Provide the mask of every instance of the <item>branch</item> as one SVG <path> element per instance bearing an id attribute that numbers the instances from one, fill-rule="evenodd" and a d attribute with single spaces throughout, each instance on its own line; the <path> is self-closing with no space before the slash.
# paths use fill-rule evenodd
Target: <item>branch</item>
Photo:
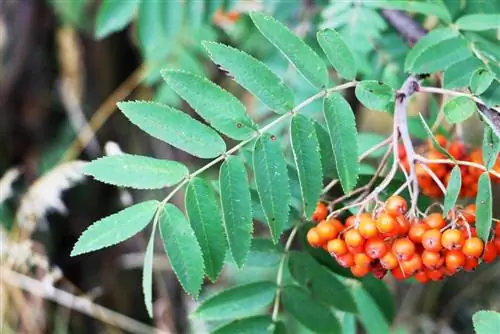
<path id="1" fill-rule="evenodd" d="M 500 173 L 499 173 L 494 170 L 489 170 L 484 166 L 483 165 L 472 162 L 459 160 L 454 161 L 447 159 L 428 159 L 418 154 L 414 157 L 419 161 L 426 164 L 445 164 L 469 166 L 475 168 L 485 171 L 487 171 L 491 174 L 498 178 L 500 178 Z"/>
<path id="2" fill-rule="evenodd" d="M 396 10 L 388 10 L 386 9 L 381 11 L 381 14 L 406 41 L 412 47 L 418 40 L 424 36 L 427 32 L 421 25 L 404 12 Z"/>

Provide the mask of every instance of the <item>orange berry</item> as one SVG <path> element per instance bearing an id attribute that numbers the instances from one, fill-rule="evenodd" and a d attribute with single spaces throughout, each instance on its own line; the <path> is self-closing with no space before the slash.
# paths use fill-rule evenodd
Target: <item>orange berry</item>
<path id="1" fill-rule="evenodd" d="M 353 267 L 355 263 L 353 254 L 349 253 L 347 253 L 345 254 L 340 256 L 336 256 L 336 259 L 340 266 L 347 268 Z"/>
<path id="2" fill-rule="evenodd" d="M 444 278 L 445 272 L 445 270 L 442 266 L 441 268 L 434 270 L 430 270 L 426 271 L 428 277 L 433 281 L 439 281 Z"/>
<path id="3" fill-rule="evenodd" d="M 407 276 L 411 276 L 416 272 L 422 268 L 422 260 L 419 254 L 414 254 L 410 259 L 399 262 L 401 266 L 403 271 L 406 275 Z"/>
<path id="4" fill-rule="evenodd" d="M 364 244 L 361 245 L 356 247 L 354 247 L 347 245 L 348 251 L 353 254 L 359 253 L 363 253 L 364 251 Z"/>
<path id="5" fill-rule="evenodd" d="M 377 236 L 378 232 L 375 220 L 374 220 L 370 217 L 364 217 L 360 219 L 359 230 L 360 235 L 366 239 L 368 239 Z"/>
<path id="6" fill-rule="evenodd" d="M 444 227 L 445 227 L 446 223 L 441 213 L 433 213 L 431 214 L 425 218 L 425 223 L 432 229 L 440 229 Z"/>
<path id="7" fill-rule="evenodd" d="M 310 246 L 311 245 L 313 247 L 320 247 L 323 243 L 323 241 L 320 236 L 316 228 L 312 227 L 307 233 L 307 240 Z"/>
<path id="8" fill-rule="evenodd" d="M 358 231 L 354 229 L 349 229 L 344 235 L 344 239 L 347 245 L 355 248 L 363 245 L 365 240 L 363 238 Z"/>
<path id="9" fill-rule="evenodd" d="M 423 284 L 425 284 L 430 280 L 425 271 L 420 271 L 416 273 L 415 276 L 414 276 L 417 281 Z"/>
<path id="10" fill-rule="evenodd" d="M 463 265 L 464 270 L 470 272 L 470 271 L 474 271 L 477 267 L 479 263 L 479 262 L 478 258 L 474 257 L 466 257 L 464 267 Z"/>
<path id="11" fill-rule="evenodd" d="M 495 234 L 497 237 L 500 236 L 500 223 L 496 223 L 495 228 Z"/>
<path id="12" fill-rule="evenodd" d="M 363 266 L 368 266 L 370 265 L 372 260 L 364 253 L 357 253 L 355 254 L 354 255 L 354 262 L 356 265 Z"/>
<path id="13" fill-rule="evenodd" d="M 442 267 L 443 263 L 444 263 L 444 259 L 439 252 L 430 251 L 428 250 L 424 250 L 421 255 L 422 261 L 424 266 L 432 270 Z"/>
<path id="14" fill-rule="evenodd" d="M 407 218 L 403 216 L 398 216 L 396 219 L 399 225 L 398 228 L 399 231 L 398 232 L 399 235 L 408 235 L 408 233 L 411 227 L 411 224 Z"/>
<path id="15" fill-rule="evenodd" d="M 449 145 L 448 150 L 449 154 L 458 160 L 462 160 L 465 157 L 466 153 L 465 145 L 460 141 L 454 141 Z"/>
<path id="16" fill-rule="evenodd" d="M 422 237 L 422 244 L 425 249 L 432 251 L 437 251 L 441 250 L 442 247 L 441 240 L 442 233 L 437 229 L 431 229 L 427 231 L 426 231 Z"/>
<path id="17" fill-rule="evenodd" d="M 420 243 L 422 242 L 422 238 L 425 232 L 431 228 L 426 224 L 424 223 L 414 223 L 410 228 L 408 235 L 410 239 L 411 240 L 415 243 Z"/>
<path id="18" fill-rule="evenodd" d="M 361 266 L 355 265 L 350 268 L 351 269 L 351 273 L 356 277 L 360 278 L 366 276 L 369 272 L 370 274 L 370 266 Z"/>
<path id="19" fill-rule="evenodd" d="M 365 244 L 365 252 L 370 258 L 374 259 L 378 259 L 385 255 L 388 251 L 388 248 L 386 244 L 383 239 L 375 237 L 375 238 L 368 239 L 366 243 Z"/>
<path id="20" fill-rule="evenodd" d="M 456 250 L 460 249 L 464 246 L 465 240 L 465 236 L 462 231 L 461 231 L 457 229 L 449 229 L 445 231 L 444 231 L 441 238 L 441 243 L 443 247 L 449 250 Z"/>
<path id="21" fill-rule="evenodd" d="M 446 137 L 440 134 L 436 134 L 434 137 L 441 147 L 446 148 L 447 146 L 448 141 Z M 434 150 L 434 145 L 432 140 L 430 139 L 429 138 L 428 145 L 428 146 L 430 150 Z"/>
<path id="22" fill-rule="evenodd" d="M 333 224 L 331 224 L 327 221 L 321 221 L 316 227 L 316 229 L 321 239 L 325 240 L 326 241 L 336 238 L 339 232 L 338 232 Z"/>
<path id="23" fill-rule="evenodd" d="M 450 250 L 446 252 L 445 256 L 445 260 L 446 266 L 451 272 L 455 272 L 463 268 L 463 267 L 465 263 L 465 256 L 463 252 L 459 250 Z"/>
<path id="24" fill-rule="evenodd" d="M 344 225 L 339 220 L 335 219 L 329 219 L 327 222 L 333 226 L 334 226 L 337 232 L 339 233 L 343 231 L 344 229 Z"/>
<path id="25" fill-rule="evenodd" d="M 415 253 L 415 247 L 414 243 L 410 240 L 406 238 L 402 238 L 395 240 L 392 246 L 392 251 L 399 261 L 402 261 L 410 259 Z"/>
<path id="26" fill-rule="evenodd" d="M 338 238 L 329 241 L 327 246 L 328 250 L 329 253 L 336 256 L 341 256 L 347 253 L 348 253 L 347 245 L 346 244 L 344 240 Z"/>
<path id="27" fill-rule="evenodd" d="M 476 237 L 472 237 L 465 240 L 462 250 L 465 255 L 471 257 L 479 257 L 482 255 L 484 248 L 484 244 L 482 240 L 480 238 Z"/>
<path id="28" fill-rule="evenodd" d="M 475 204 L 471 204 L 467 206 L 466 206 L 464 210 L 463 209 L 462 214 L 466 220 L 469 224 L 475 224 L 476 218 L 475 219 L 476 206 Z"/>
<path id="29" fill-rule="evenodd" d="M 406 155 L 406 151 L 405 148 L 403 144 L 399 144 L 398 147 L 398 155 L 400 159 L 400 160 L 404 160 L 405 159 L 407 154 Z"/>
<path id="30" fill-rule="evenodd" d="M 320 202 L 319 202 L 316 207 L 314 211 L 312 216 L 312 220 L 315 222 L 320 222 L 327 218 L 328 213 L 328 209 L 326 205 L 324 203 Z"/>
<path id="31" fill-rule="evenodd" d="M 378 218 L 376 223 L 378 231 L 383 234 L 387 235 L 391 235 L 395 234 L 398 230 L 398 223 L 396 219 L 391 215 L 388 213 L 382 213 Z"/>
<path id="32" fill-rule="evenodd" d="M 403 280 L 407 278 L 406 274 L 403 272 L 400 266 L 397 266 L 391 270 L 391 273 L 395 279 L 399 280 Z"/>
<path id="33" fill-rule="evenodd" d="M 497 249 L 497 253 L 500 253 L 500 238 L 498 235 L 493 241 Z"/>
<path id="34" fill-rule="evenodd" d="M 398 261 L 395 255 L 391 252 L 387 252 L 385 255 L 380 258 L 380 264 L 386 269 L 391 270 L 397 267 L 398 265 Z"/>
<path id="35" fill-rule="evenodd" d="M 396 196 L 392 196 L 386 201 L 385 206 L 385 211 L 393 216 L 404 215 L 408 209 L 408 206 L 406 200 L 402 197 L 398 195 L 394 195 Z"/>
<path id="36" fill-rule="evenodd" d="M 490 241 L 491 242 L 486 243 L 484 250 L 483 259 L 483 260 L 485 263 L 489 263 L 495 260 L 497 256 L 498 252 L 498 251 L 494 243 Z"/>

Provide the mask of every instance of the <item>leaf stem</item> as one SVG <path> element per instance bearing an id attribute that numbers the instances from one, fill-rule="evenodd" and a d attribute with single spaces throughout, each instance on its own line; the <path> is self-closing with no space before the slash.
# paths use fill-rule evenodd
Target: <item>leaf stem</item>
<path id="1" fill-rule="evenodd" d="M 472 162 L 466 161 L 456 160 L 455 162 L 451 160 L 447 159 L 428 159 L 418 154 L 414 157 L 419 161 L 426 164 L 453 164 L 473 167 L 484 171 L 488 171 L 491 174 L 498 178 L 500 178 L 500 173 L 497 172 L 493 170 L 489 170 L 484 166 L 480 164 Z"/>
<path id="2" fill-rule="evenodd" d="M 444 95 L 448 95 L 457 97 L 462 96 L 467 97 L 474 101 L 475 102 L 486 106 L 486 103 L 479 98 L 471 94 L 446 89 L 437 87 L 420 86 L 419 92 L 430 93 L 434 93 Z M 493 109 L 500 112 L 498 109 L 492 108 Z"/>

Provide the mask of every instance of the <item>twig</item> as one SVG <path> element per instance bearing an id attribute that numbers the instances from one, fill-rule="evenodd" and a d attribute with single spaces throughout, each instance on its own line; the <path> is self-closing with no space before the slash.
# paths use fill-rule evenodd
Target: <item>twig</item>
<path id="1" fill-rule="evenodd" d="M 49 286 L 29 277 L 6 268 L 2 268 L 0 278 L 5 283 L 19 288 L 33 294 L 55 302 L 59 304 L 88 315 L 96 319 L 114 326 L 123 330 L 135 333 L 167 333 L 156 328 L 146 325 L 122 314 L 118 313 L 96 304 L 85 298 L 73 295 L 65 291 Z"/>
<path id="2" fill-rule="evenodd" d="M 484 166 L 480 164 L 472 162 L 459 160 L 454 161 L 447 159 L 429 159 L 417 154 L 415 157 L 417 161 L 419 161 L 426 164 L 447 164 L 468 166 L 479 169 L 484 171 L 488 171 L 491 174 L 498 178 L 500 178 L 500 173 L 499 173 L 494 170 L 489 170 Z"/>
<path id="3" fill-rule="evenodd" d="M 444 95 L 457 96 L 455 97 L 462 96 L 467 97 L 475 102 L 480 104 L 486 106 L 486 103 L 482 101 L 482 100 L 475 96 L 470 94 L 457 91 L 450 90 L 437 87 L 431 87 L 424 86 L 420 87 L 419 92 L 430 93 L 435 93 Z M 497 108 L 490 108 L 498 112 L 500 112 Z"/>

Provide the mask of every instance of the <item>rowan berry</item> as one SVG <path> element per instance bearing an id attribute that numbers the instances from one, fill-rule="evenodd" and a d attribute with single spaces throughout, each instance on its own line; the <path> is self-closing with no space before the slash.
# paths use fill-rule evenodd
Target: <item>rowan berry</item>
<path id="1" fill-rule="evenodd" d="M 408 235 L 408 233 L 411 227 L 411 224 L 408 219 L 404 216 L 397 216 L 396 219 L 399 225 L 398 228 L 398 234 L 401 235 Z"/>
<path id="2" fill-rule="evenodd" d="M 410 259 L 406 260 L 400 262 L 401 267 L 406 276 L 411 276 L 416 272 L 422 268 L 422 260 L 420 255 L 418 254 L 414 254 Z"/>
<path id="3" fill-rule="evenodd" d="M 313 221 L 318 223 L 322 221 L 327 218 L 328 213 L 328 209 L 326 205 L 324 203 L 320 202 L 318 202 L 316 207 L 313 213 L 312 218 Z"/>
<path id="4" fill-rule="evenodd" d="M 455 158 L 457 160 L 461 160 L 465 157 L 466 153 L 465 145 L 460 141 L 454 141 L 449 145 L 448 150 L 447 148 L 449 154 Z"/>
<path id="5" fill-rule="evenodd" d="M 353 254 L 359 253 L 363 253 L 364 251 L 364 242 L 362 245 L 355 247 L 354 247 L 347 245 L 348 251 Z"/>
<path id="6" fill-rule="evenodd" d="M 386 201 L 385 206 L 385 211 L 390 214 L 394 216 L 403 215 L 407 212 L 408 208 L 408 206 L 406 200 L 402 197 L 398 195 L 396 195 L 391 197 Z"/>
<path id="7" fill-rule="evenodd" d="M 376 222 L 377 228 L 379 232 L 385 235 L 394 235 L 398 230 L 398 223 L 396 219 L 391 215 L 388 213 L 382 213 L 378 218 Z"/>
<path id="8" fill-rule="evenodd" d="M 489 263 L 495 260 L 497 256 L 498 252 L 498 251 L 494 243 L 490 241 L 491 242 L 486 243 L 484 250 L 483 258 L 483 262 L 488 263 Z"/>
<path id="9" fill-rule="evenodd" d="M 330 219 L 326 221 L 333 226 L 334 226 L 338 234 L 344 230 L 344 225 L 339 220 L 335 219 Z"/>
<path id="10" fill-rule="evenodd" d="M 380 258 L 380 264 L 386 269 L 391 270 L 397 267 L 398 265 L 398 261 L 395 255 L 391 252 L 387 252 L 385 255 Z"/>
<path id="11" fill-rule="evenodd" d="M 463 267 L 464 270 L 469 272 L 472 271 L 476 270 L 477 266 L 478 266 L 479 262 L 478 258 L 474 257 L 466 257 L 464 266 Z"/>
<path id="12" fill-rule="evenodd" d="M 375 238 L 368 239 L 365 244 L 365 252 L 370 258 L 374 259 L 378 259 L 382 257 L 388 252 L 388 248 L 386 244 L 383 239 L 375 237 Z"/>
<path id="13" fill-rule="evenodd" d="M 432 251 L 437 251 L 441 250 L 442 247 L 441 240 L 442 233 L 437 229 L 431 229 L 427 231 L 426 231 L 422 237 L 422 244 L 425 249 Z"/>
<path id="14" fill-rule="evenodd" d="M 317 223 L 316 229 L 321 239 L 322 239 L 326 241 L 331 240 L 337 237 L 338 233 L 339 233 L 333 224 L 329 223 L 329 221 L 323 221 L 318 224 Z"/>
<path id="15" fill-rule="evenodd" d="M 391 273 L 395 279 L 400 280 L 404 280 L 409 277 L 405 274 L 399 265 L 391 270 Z"/>
<path id="16" fill-rule="evenodd" d="M 373 260 L 369 257 L 364 253 L 357 253 L 355 254 L 354 255 L 354 262 L 356 265 L 363 266 L 369 266 Z"/>
<path id="17" fill-rule="evenodd" d="M 446 137 L 440 134 L 438 134 L 434 135 L 434 137 L 437 142 L 441 147 L 446 148 L 448 143 L 448 141 Z M 430 150 L 435 150 L 433 141 L 431 140 L 428 141 L 428 146 Z"/>
<path id="18" fill-rule="evenodd" d="M 336 256 L 341 256 L 349 252 L 346 244 L 344 240 L 338 238 L 329 241 L 327 246 L 328 250 L 329 253 Z"/>
<path id="19" fill-rule="evenodd" d="M 465 256 L 463 252 L 459 250 L 450 250 L 446 252 L 445 257 L 445 262 L 446 266 L 451 272 L 455 272 L 459 270 L 464 266 L 465 262 Z"/>
<path id="20" fill-rule="evenodd" d="M 497 236 L 493 241 L 497 249 L 497 253 L 500 253 L 500 237 Z"/>
<path id="21" fill-rule="evenodd" d="M 427 274 L 424 270 L 420 270 L 422 271 L 416 272 L 414 276 L 417 281 L 423 284 L 425 284 L 430 280 Z"/>
<path id="22" fill-rule="evenodd" d="M 392 247 L 392 251 L 399 261 L 409 260 L 415 253 L 415 246 L 413 242 L 407 238 L 401 238 L 394 241 Z"/>
<path id="23" fill-rule="evenodd" d="M 347 245 L 354 248 L 358 247 L 363 245 L 365 241 L 364 239 L 356 229 L 351 229 L 347 231 L 346 231 L 344 235 L 344 239 Z"/>
<path id="24" fill-rule="evenodd" d="M 361 266 L 355 265 L 350 268 L 353 275 L 353 276 L 358 277 L 358 278 L 363 277 L 370 273 L 371 268 L 369 267 L 371 266 Z"/>
<path id="25" fill-rule="evenodd" d="M 475 219 L 476 205 L 474 204 L 470 204 L 469 206 L 468 204 L 462 212 L 463 217 L 466 219 L 467 223 L 471 224 L 475 224 L 476 218 Z"/>
<path id="26" fill-rule="evenodd" d="M 445 270 L 442 266 L 441 268 L 433 270 L 430 270 L 426 271 L 428 277 L 433 281 L 439 281 L 443 279 L 445 275 Z"/>
<path id="27" fill-rule="evenodd" d="M 456 229 L 449 229 L 445 231 L 444 231 L 441 238 L 441 243 L 443 247 L 449 250 L 456 250 L 460 249 L 464 246 L 465 240 L 465 235 L 460 230 Z"/>
<path id="28" fill-rule="evenodd" d="M 465 240 L 462 250 L 465 255 L 471 257 L 480 257 L 483 253 L 484 248 L 484 244 L 482 240 L 480 238 L 476 237 L 472 237 Z"/>
<path id="29" fill-rule="evenodd" d="M 425 218 L 425 223 L 432 229 L 440 229 L 444 227 L 445 227 L 446 223 L 441 213 L 432 213 Z"/>
<path id="30" fill-rule="evenodd" d="M 444 259 L 439 252 L 424 250 L 421 255 L 422 261 L 424 266 L 432 270 L 438 269 L 438 268 L 442 267 L 444 263 Z"/>
<path id="31" fill-rule="evenodd" d="M 420 243 L 422 242 L 422 238 L 425 232 L 429 230 L 430 228 L 427 224 L 423 223 L 414 223 L 410 228 L 410 229 L 408 233 L 409 238 L 415 243 Z"/>
<path id="32" fill-rule="evenodd" d="M 370 217 L 364 217 L 360 219 L 359 230 L 360 235 L 366 239 L 368 239 L 377 236 L 378 232 L 376 222 Z"/>
<path id="33" fill-rule="evenodd" d="M 355 262 L 353 254 L 349 253 L 346 253 L 346 254 L 338 256 L 336 256 L 336 259 L 337 261 L 342 267 L 349 268 L 356 264 L 355 263 Z"/>
<path id="34" fill-rule="evenodd" d="M 316 228 L 311 228 L 307 233 L 307 240 L 310 246 L 311 245 L 313 247 L 320 247 L 323 243 L 323 241 L 320 236 Z"/>
<path id="35" fill-rule="evenodd" d="M 495 234 L 498 238 L 500 235 L 500 223 L 496 223 L 495 228 Z"/>

